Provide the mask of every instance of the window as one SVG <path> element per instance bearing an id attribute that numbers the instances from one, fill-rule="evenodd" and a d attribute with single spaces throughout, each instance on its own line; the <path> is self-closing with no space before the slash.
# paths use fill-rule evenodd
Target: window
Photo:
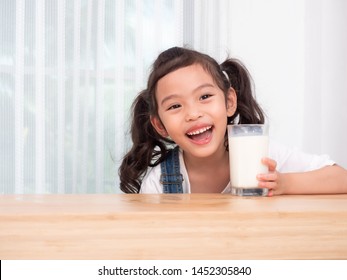
<path id="1" fill-rule="evenodd" d="M 117 174 L 119 163 L 130 141 L 127 131 L 128 127 L 129 109 L 136 94 L 144 87 L 146 75 L 154 57 L 165 48 L 175 45 L 182 32 L 177 23 L 182 22 L 182 1 L 169 0 L 165 1 L 146 0 L 148 1 L 78 0 L 71 1 L 59 0 L 23 1 L 3 0 L 1 4 L 0 45 L 0 105 L 1 111 L 0 150 L 0 193 L 75 193 L 118 192 Z"/>

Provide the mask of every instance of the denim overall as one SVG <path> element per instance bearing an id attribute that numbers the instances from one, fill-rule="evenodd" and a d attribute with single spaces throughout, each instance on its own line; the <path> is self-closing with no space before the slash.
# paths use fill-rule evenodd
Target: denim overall
<path id="1" fill-rule="evenodd" d="M 183 193 L 183 186 L 182 188 L 183 177 L 181 173 L 180 174 L 179 155 L 179 147 L 177 146 L 173 149 L 169 151 L 167 159 L 161 163 L 161 171 L 160 182 L 163 186 L 163 193 Z"/>

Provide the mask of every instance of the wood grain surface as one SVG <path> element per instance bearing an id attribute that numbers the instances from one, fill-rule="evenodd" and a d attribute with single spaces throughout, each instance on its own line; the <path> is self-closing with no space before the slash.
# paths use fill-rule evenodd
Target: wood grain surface
<path id="1" fill-rule="evenodd" d="M 83 260 L 110 259 L 237 259 L 347 259 L 347 195 L 323 195 L 260 197 L 245 198 L 222 194 L 88 194 L 84 195 L 0 195 L 0 259 L 79 259 Z"/>

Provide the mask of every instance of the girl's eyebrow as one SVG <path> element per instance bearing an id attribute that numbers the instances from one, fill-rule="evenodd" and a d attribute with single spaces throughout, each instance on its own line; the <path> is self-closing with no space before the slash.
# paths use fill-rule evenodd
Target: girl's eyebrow
<path id="1" fill-rule="evenodd" d="M 163 104 L 171 99 L 173 99 L 179 97 L 179 95 L 177 94 L 172 94 L 170 95 L 169 95 L 162 99 L 164 100 L 161 101 L 161 105 L 163 105 Z"/>
<path id="2" fill-rule="evenodd" d="M 169 100 L 174 98 L 178 98 L 179 96 L 179 94 L 171 94 L 167 96 L 161 101 L 161 105 L 162 105 Z M 205 84 L 200 85 L 193 90 L 192 92 L 195 92 L 202 89 L 206 87 L 214 87 L 214 85 L 209 83 L 205 83 Z"/>

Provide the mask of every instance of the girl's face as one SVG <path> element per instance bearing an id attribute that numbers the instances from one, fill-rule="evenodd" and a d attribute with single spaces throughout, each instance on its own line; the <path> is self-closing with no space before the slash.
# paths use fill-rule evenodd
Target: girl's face
<path id="1" fill-rule="evenodd" d="M 158 106 L 158 110 L 159 120 L 156 116 L 151 118 L 152 124 L 159 134 L 165 137 L 170 137 L 184 152 L 196 157 L 207 157 L 211 156 L 218 151 L 225 150 L 224 144 L 224 140 L 227 124 L 227 117 L 234 115 L 236 108 L 236 92 L 230 87 L 226 103 L 225 97 L 222 91 L 216 84 L 209 73 L 202 68 L 198 63 L 193 65 L 179 69 L 168 74 L 158 81 L 156 91 L 156 98 Z"/>

